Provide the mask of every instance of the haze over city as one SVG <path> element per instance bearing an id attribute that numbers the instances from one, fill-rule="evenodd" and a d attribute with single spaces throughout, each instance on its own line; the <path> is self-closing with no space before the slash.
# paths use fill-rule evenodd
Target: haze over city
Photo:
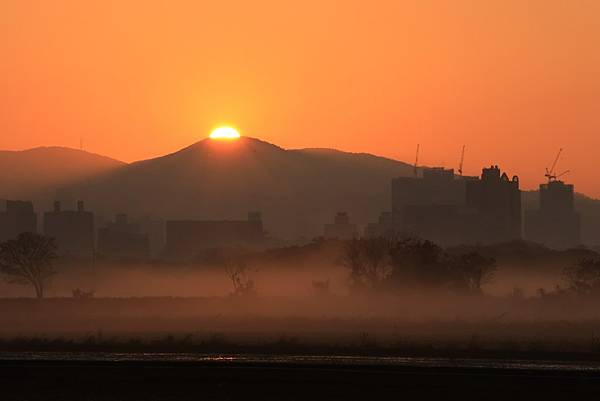
<path id="1" fill-rule="evenodd" d="M 592 0 L 493 0 L 257 1 L 127 0 L 80 1 L 4 0 L 0 9 L 0 399 L 59 401 L 250 400 L 508 399 L 589 400 L 600 388 L 600 190 L 596 149 L 600 148 L 600 2 Z"/>

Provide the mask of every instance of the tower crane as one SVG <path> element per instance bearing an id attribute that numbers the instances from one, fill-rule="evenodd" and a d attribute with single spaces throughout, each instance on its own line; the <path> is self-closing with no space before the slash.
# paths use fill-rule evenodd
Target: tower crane
<path id="1" fill-rule="evenodd" d="M 564 148 L 560 148 L 550 168 L 546 168 L 546 171 L 545 176 L 548 180 L 548 182 L 556 181 L 557 179 L 566 174 L 570 172 L 569 170 L 564 171 L 561 173 L 557 174 L 555 170 L 558 162 Z"/>

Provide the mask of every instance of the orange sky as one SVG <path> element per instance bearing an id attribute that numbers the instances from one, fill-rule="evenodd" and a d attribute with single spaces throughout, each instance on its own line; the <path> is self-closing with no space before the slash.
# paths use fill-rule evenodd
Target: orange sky
<path id="1" fill-rule="evenodd" d="M 457 167 L 462 143 L 467 145 L 465 173 L 477 174 L 483 164 L 496 163 L 521 177 L 524 188 L 536 187 L 559 147 L 566 148 L 559 169 L 572 169 L 568 178 L 580 191 L 600 197 L 598 150 L 600 146 L 600 1 L 594 0 L 372 0 L 153 1 L 3 0 L 0 7 L 0 149 L 22 149 L 42 145 L 78 146 L 82 136 L 85 149 L 129 161 L 174 151 L 206 136 L 213 126 L 228 121 L 245 133 L 286 147 L 332 147 L 352 151 L 365 151 L 412 162 L 417 142 L 421 144 L 423 164 Z"/>

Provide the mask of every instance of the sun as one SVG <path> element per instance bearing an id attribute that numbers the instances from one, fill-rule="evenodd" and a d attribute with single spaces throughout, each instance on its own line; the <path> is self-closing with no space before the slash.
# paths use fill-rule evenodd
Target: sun
<path id="1" fill-rule="evenodd" d="M 213 130 L 209 136 L 209 138 L 219 140 L 232 140 L 239 139 L 241 135 L 239 133 L 236 129 L 228 126 L 223 126 L 217 128 Z"/>

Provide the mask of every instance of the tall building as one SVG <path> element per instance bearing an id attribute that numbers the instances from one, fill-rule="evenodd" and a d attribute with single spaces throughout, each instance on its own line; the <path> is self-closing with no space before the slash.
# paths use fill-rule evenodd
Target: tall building
<path id="1" fill-rule="evenodd" d="M 254 248 L 264 246 L 266 237 L 263 227 L 261 214 L 257 212 L 250 212 L 247 220 L 179 220 L 166 222 L 166 252 L 168 257 L 179 259 L 193 258 L 208 249 L 225 246 L 240 246 L 248 248 Z"/>
<path id="2" fill-rule="evenodd" d="M 574 207 L 574 186 L 554 179 L 546 184 L 541 184 L 539 188 L 539 209 L 527 211 L 525 217 L 525 235 L 527 239 L 541 243 L 552 248 L 567 248 L 576 246 L 581 244 L 580 231 L 580 218 Z"/>
<path id="3" fill-rule="evenodd" d="M 456 176 L 453 170 L 440 168 L 424 169 L 422 178 L 416 177 L 412 178 L 408 177 L 397 178 L 392 181 L 392 215 L 394 233 L 401 235 L 413 235 L 430 240 L 445 246 L 463 244 L 501 242 L 521 238 L 521 195 L 517 176 L 511 179 L 496 166 L 482 169 L 481 178 Z"/>
<path id="4" fill-rule="evenodd" d="M 519 187 L 519 180 L 517 176 L 510 178 L 496 166 L 482 169 L 482 174 L 480 180 L 471 180 L 466 182 L 466 207 L 477 213 L 470 218 L 475 218 L 476 222 L 472 226 L 474 231 L 470 233 L 472 235 L 471 242 L 477 242 L 488 243 L 508 241 L 521 238 L 522 225 L 521 194 Z"/>
<path id="5" fill-rule="evenodd" d="M 0 212 L 0 241 L 4 241 L 16 238 L 20 233 L 27 232 L 37 232 L 37 216 L 34 210 L 33 203 L 28 201 L 7 200 L 5 203 L 5 210 Z"/>
<path id="6" fill-rule="evenodd" d="M 358 231 L 356 225 L 351 223 L 349 216 L 346 212 L 339 212 L 335 215 L 333 224 L 326 224 L 324 227 L 324 238 L 329 239 L 336 239 L 345 240 L 354 238 L 358 236 Z"/>
<path id="7" fill-rule="evenodd" d="M 118 260 L 144 260 L 149 258 L 150 253 L 149 236 L 141 232 L 140 224 L 129 222 L 126 214 L 117 214 L 114 222 L 108 223 L 106 227 L 98 229 L 98 252 L 103 256 L 109 259 Z"/>
<path id="8" fill-rule="evenodd" d="M 402 234 L 412 235 L 432 241 L 443 246 L 452 245 L 456 245 L 467 242 L 464 237 L 465 226 L 462 221 L 462 216 L 461 211 L 463 206 L 448 204 L 427 204 L 425 205 L 406 205 L 405 210 Z"/>
<path id="9" fill-rule="evenodd" d="M 94 213 L 84 210 L 84 201 L 77 201 L 77 210 L 61 210 L 61 203 L 56 200 L 53 211 L 44 213 L 44 234 L 49 237 L 55 238 L 58 248 L 58 255 L 80 259 L 92 259 L 94 255 Z"/>
<path id="10" fill-rule="evenodd" d="M 456 176 L 453 169 L 446 169 L 437 167 L 424 169 L 421 177 L 400 177 L 392 180 L 392 219 L 393 233 L 401 235 L 412 235 L 431 240 L 443 245 L 452 245 L 464 242 L 464 227 L 461 223 L 460 213 L 465 206 L 465 186 L 470 177 Z"/>
<path id="11" fill-rule="evenodd" d="M 156 257 L 162 254 L 165 249 L 165 223 L 163 219 L 149 216 L 145 216 L 137 220 L 141 233 L 145 234 L 148 238 L 149 244 L 150 257 Z"/>
<path id="12" fill-rule="evenodd" d="M 448 169 L 437 167 L 423 169 L 422 177 L 400 177 L 393 179 L 391 185 L 392 217 L 394 229 L 399 232 L 403 232 L 407 230 L 405 218 L 407 206 L 455 205 L 457 206 L 464 205 L 465 201 L 465 193 L 464 180 L 456 177 L 453 169 Z"/>

